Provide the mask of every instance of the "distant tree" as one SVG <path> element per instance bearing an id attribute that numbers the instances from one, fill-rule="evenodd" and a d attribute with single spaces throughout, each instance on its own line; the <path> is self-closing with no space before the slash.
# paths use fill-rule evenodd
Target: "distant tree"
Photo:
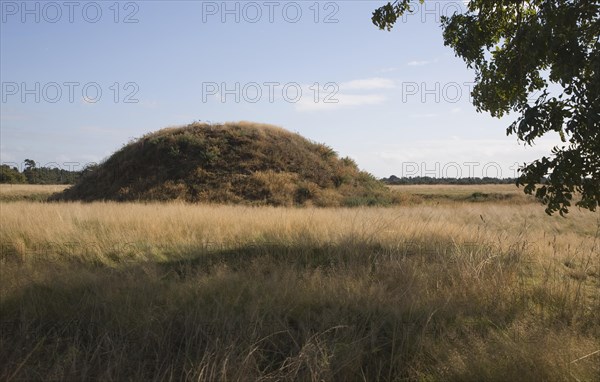
<path id="1" fill-rule="evenodd" d="M 26 170 L 30 170 L 36 168 L 36 162 L 33 160 L 29 159 L 25 159 L 24 161 L 25 167 Z"/>
<path id="2" fill-rule="evenodd" d="M 82 173 L 81 171 L 69 171 L 54 167 L 38 167 L 35 161 L 31 159 L 25 159 L 24 163 L 25 167 L 21 176 L 24 177 L 26 183 L 33 184 L 73 184 L 79 179 Z"/>
<path id="3" fill-rule="evenodd" d="M 25 159 L 24 161 L 24 165 L 25 167 L 23 171 L 23 175 L 27 178 L 27 182 L 31 184 L 39 183 L 38 182 L 38 180 L 36 176 L 36 163 L 34 160 L 30 159 Z"/>
<path id="4" fill-rule="evenodd" d="M 515 134 L 518 140 L 533 146 L 536 139 L 550 132 L 557 133 L 564 144 L 554 147 L 550 154 L 522 167 L 516 184 L 525 186 L 525 193 L 534 194 L 546 204 L 546 213 L 567 213 L 575 193 L 581 193 L 581 198 L 575 205 L 594 211 L 600 203 L 600 0 L 473 0 L 468 2 L 467 12 L 441 18 L 444 42 L 476 72 L 476 84 L 472 92 L 473 102 L 478 111 L 484 111 L 499 118 L 511 112 L 517 113 L 518 117 L 507 129 L 507 134 Z M 405 12 L 410 12 L 410 0 L 397 0 L 374 10 L 372 22 L 381 29 L 389 30 Z M 553 94 L 551 88 L 559 88 L 558 94 Z M 535 101 L 527 100 L 537 93 Z"/>
<path id="5" fill-rule="evenodd" d="M 20 173 L 16 167 L 11 168 L 10 166 L 6 165 L 0 165 L 0 183 L 18 184 L 22 183 L 26 183 L 27 181 L 26 177 L 21 173 Z"/>
<path id="6" fill-rule="evenodd" d="M 481 178 L 477 177 L 473 178 L 437 178 L 425 176 L 411 177 L 399 177 L 392 175 L 388 178 L 382 178 L 381 181 L 389 185 L 412 185 L 416 184 L 437 185 L 441 184 L 445 185 L 447 184 L 460 185 L 479 184 L 477 185 L 486 184 L 507 184 L 514 183 L 515 180 L 511 178 L 502 178 L 504 179 L 487 177 Z"/>

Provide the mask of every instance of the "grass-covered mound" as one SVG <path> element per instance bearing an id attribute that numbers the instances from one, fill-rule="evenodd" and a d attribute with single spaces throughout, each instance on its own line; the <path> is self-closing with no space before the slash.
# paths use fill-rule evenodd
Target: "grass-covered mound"
<path id="1" fill-rule="evenodd" d="M 183 127 L 167 128 L 146 135 L 126 145 L 98 166 L 89 170 L 74 186 L 55 196 L 59 200 L 110 200 L 123 201 L 180 200 L 190 202 L 239 203 L 263 205 L 310 205 L 325 206 L 386 204 L 391 202 L 392 195 L 385 186 L 368 173 L 359 170 L 355 162 L 349 158 L 339 158 L 336 152 L 328 146 L 310 141 L 299 135 L 274 126 L 241 122 L 222 124 L 210 124 L 196 123 Z"/>

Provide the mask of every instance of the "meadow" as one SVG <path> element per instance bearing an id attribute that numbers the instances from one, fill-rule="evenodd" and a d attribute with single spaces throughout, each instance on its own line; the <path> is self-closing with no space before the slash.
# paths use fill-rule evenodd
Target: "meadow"
<path id="1" fill-rule="evenodd" d="M 68 187 L 68 185 L 43 185 L 21 184 L 0 184 L 0 202 L 25 201 L 45 201 L 53 194 L 62 191 Z"/>
<path id="2" fill-rule="evenodd" d="M 419 381 L 510 380 L 591 381 L 600 379 L 600 214 L 574 209 L 565 218 L 545 215 L 543 207 L 511 186 L 394 186 L 400 205 L 388 207 L 329 208 L 209 205 L 179 203 L 43 202 L 58 186 L 0 186 L 0 380 L 29 380 L 263 380 L 347 381 L 360 380 Z"/>

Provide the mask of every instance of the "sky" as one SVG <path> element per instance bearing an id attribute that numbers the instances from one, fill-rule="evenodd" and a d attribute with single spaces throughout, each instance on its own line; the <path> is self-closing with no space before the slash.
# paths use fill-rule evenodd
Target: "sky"
<path id="1" fill-rule="evenodd" d="M 505 133 L 515 115 L 499 119 L 477 112 L 469 97 L 476 75 L 443 43 L 440 16 L 465 11 L 463 1 L 426 1 L 425 7 L 414 3 L 413 13 L 400 20 L 391 32 L 378 30 L 371 22 L 371 13 L 386 1 L 94 1 L 0 1 L 0 6 L 0 73 L 2 92 L 0 120 L 0 162 L 22 168 L 24 159 L 33 159 L 40 165 L 78 170 L 87 164 L 101 161 L 130 141 L 154 130 L 201 121 L 217 123 L 245 120 L 277 125 L 332 147 L 339 155 L 353 157 L 361 168 L 378 176 L 491 177 L 515 177 L 518 166 L 548 154 L 559 138 L 546 136 L 530 148 Z"/>

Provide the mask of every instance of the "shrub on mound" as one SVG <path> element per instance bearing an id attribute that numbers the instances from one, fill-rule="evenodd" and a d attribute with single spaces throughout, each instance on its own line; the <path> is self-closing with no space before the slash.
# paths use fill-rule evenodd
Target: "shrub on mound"
<path id="1" fill-rule="evenodd" d="M 238 203 L 262 205 L 311 205 L 324 206 L 389 204 L 393 198 L 387 188 L 370 174 L 359 170 L 355 162 L 349 158 L 339 158 L 336 152 L 328 146 L 310 141 L 301 136 L 273 126 L 240 122 L 223 124 L 210 124 L 196 123 L 183 127 L 167 128 L 146 135 L 126 145 L 99 165 L 87 170 L 77 184 L 55 196 L 54 200 L 76 200 L 155 201 L 180 200 L 189 202 Z"/>

